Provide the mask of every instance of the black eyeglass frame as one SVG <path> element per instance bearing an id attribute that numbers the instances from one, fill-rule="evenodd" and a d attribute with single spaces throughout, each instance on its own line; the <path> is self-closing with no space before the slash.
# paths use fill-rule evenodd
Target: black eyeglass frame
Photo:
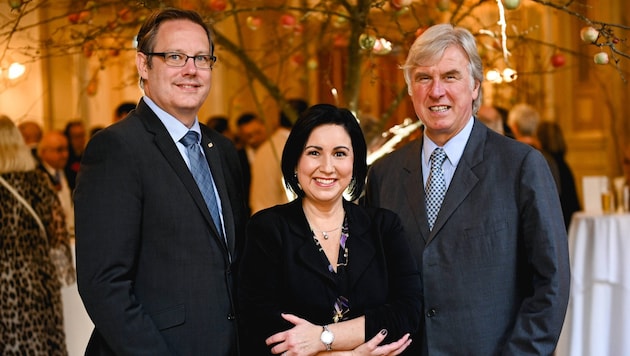
<path id="1" fill-rule="evenodd" d="M 181 68 L 187 64 L 188 60 L 192 58 L 194 64 L 196 68 L 201 69 L 212 69 L 217 60 L 217 57 L 213 55 L 196 55 L 190 56 L 184 53 L 178 52 L 150 52 L 144 54 L 150 56 L 158 56 L 163 58 L 164 62 L 167 66 Z M 173 65 L 171 62 L 169 65 L 169 59 L 166 58 L 170 55 L 178 55 L 186 58 L 182 65 Z M 198 58 L 202 58 L 207 56 L 211 64 L 207 68 L 198 66 L 197 61 Z"/>

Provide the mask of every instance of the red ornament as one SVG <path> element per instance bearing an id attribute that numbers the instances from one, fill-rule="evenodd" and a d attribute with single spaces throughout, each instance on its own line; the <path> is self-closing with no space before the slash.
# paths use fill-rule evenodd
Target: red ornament
<path id="1" fill-rule="evenodd" d="M 118 11 L 118 18 L 121 23 L 130 23 L 133 19 L 133 13 L 130 9 L 125 7 Z"/>
<path id="2" fill-rule="evenodd" d="M 416 38 L 420 36 L 423 32 L 427 30 L 429 28 L 426 26 L 422 26 L 420 27 L 416 30 L 415 35 Z"/>
<path id="3" fill-rule="evenodd" d="M 258 29 L 262 23 L 262 21 L 259 17 L 253 16 L 248 16 L 246 20 L 247 26 L 253 31 Z"/>
<path id="4" fill-rule="evenodd" d="M 295 26 L 296 22 L 296 20 L 294 16 L 290 14 L 285 14 L 281 16 L 280 20 L 280 24 L 285 28 L 292 28 Z"/>
<path id="5" fill-rule="evenodd" d="M 291 57 L 291 63 L 296 66 L 300 66 L 304 64 L 305 60 L 304 56 L 300 53 L 297 53 Z"/>
<path id="6" fill-rule="evenodd" d="M 211 0 L 208 5 L 210 10 L 218 12 L 220 12 L 225 10 L 227 6 L 227 2 L 224 0 Z"/>
<path id="7" fill-rule="evenodd" d="M 551 56 L 550 61 L 553 67 L 558 68 L 564 66 L 566 62 L 566 58 L 564 54 L 562 53 L 555 53 L 555 54 Z"/>
<path id="8" fill-rule="evenodd" d="M 68 15 L 68 21 L 73 24 L 77 24 L 79 21 L 80 15 L 77 11 L 77 13 L 72 13 Z"/>

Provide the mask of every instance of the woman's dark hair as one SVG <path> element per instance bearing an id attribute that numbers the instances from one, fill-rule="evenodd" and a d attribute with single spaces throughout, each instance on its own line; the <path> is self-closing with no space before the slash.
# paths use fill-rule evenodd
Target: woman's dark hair
<path id="1" fill-rule="evenodd" d="M 315 104 L 302 113 L 294 125 L 287 140 L 283 150 L 281 166 L 284 179 L 287 187 L 300 197 L 304 197 L 304 192 L 300 187 L 295 173 L 298 162 L 302 154 L 307 141 L 314 129 L 323 125 L 338 125 L 344 128 L 350 136 L 354 155 L 353 170 L 353 176 L 347 191 L 351 200 L 357 199 L 362 192 L 367 174 L 367 144 L 356 117 L 348 110 L 327 104 Z"/>

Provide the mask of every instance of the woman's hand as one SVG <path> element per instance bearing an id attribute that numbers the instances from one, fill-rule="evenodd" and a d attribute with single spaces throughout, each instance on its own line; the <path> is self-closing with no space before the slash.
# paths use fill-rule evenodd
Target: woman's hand
<path id="1" fill-rule="evenodd" d="M 404 351 L 410 344 L 412 340 L 409 338 L 410 334 L 406 334 L 398 340 L 389 344 L 378 346 L 385 338 L 387 334 L 387 330 L 384 329 L 367 342 L 350 351 L 327 351 L 318 353 L 317 356 L 391 356 L 398 355 Z"/>
<path id="2" fill-rule="evenodd" d="M 408 333 L 395 342 L 379 346 L 379 345 L 385 338 L 387 334 L 387 330 L 383 329 L 375 336 L 367 342 L 363 344 L 351 351 L 350 355 L 355 356 L 381 356 L 398 355 L 404 351 L 409 346 L 412 341 Z"/>
<path id="3" fill-rule="evenodd" d="M 282 314 L 282 317 L 294 325 L 292 328 L 275 334 L 266 339 L 266 344 L 269 346 L 276 344 L 271 349 L 272 354 L 282 354 L 282 356 L 308 356 L 315 355 L 325 347 L 320 340 L 320 336 L 322 331 L 322 327 L 311 323 L 292 314 Z"/>

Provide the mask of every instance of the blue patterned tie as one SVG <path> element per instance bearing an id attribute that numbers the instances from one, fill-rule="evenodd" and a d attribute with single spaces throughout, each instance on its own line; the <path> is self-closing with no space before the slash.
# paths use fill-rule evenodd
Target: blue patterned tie
<path id="1" fill-rule="evenodd" d="M 443 149 L 438 147 L 432 153 L 430 157 L 430 174 L 427 180 L 426 189 L 426 204 L 429 226 L 430 230 L 432 230 L 446 192 L 446 185 L 442 165 L 446 158 L 446 155 Z"/>
<path id="2" fill-rule="evenodd" d="M 211 172 L 200 147 L 198 133 L 194 131 L 188 131 L 184 137 L 179 141 L 186 147 L 189 160 L 190 160 L 190 170 L 202 194 L 217 229 L 223 237 L 223 233 L 218 205 L 215 194 L 213 180 Z"/>

